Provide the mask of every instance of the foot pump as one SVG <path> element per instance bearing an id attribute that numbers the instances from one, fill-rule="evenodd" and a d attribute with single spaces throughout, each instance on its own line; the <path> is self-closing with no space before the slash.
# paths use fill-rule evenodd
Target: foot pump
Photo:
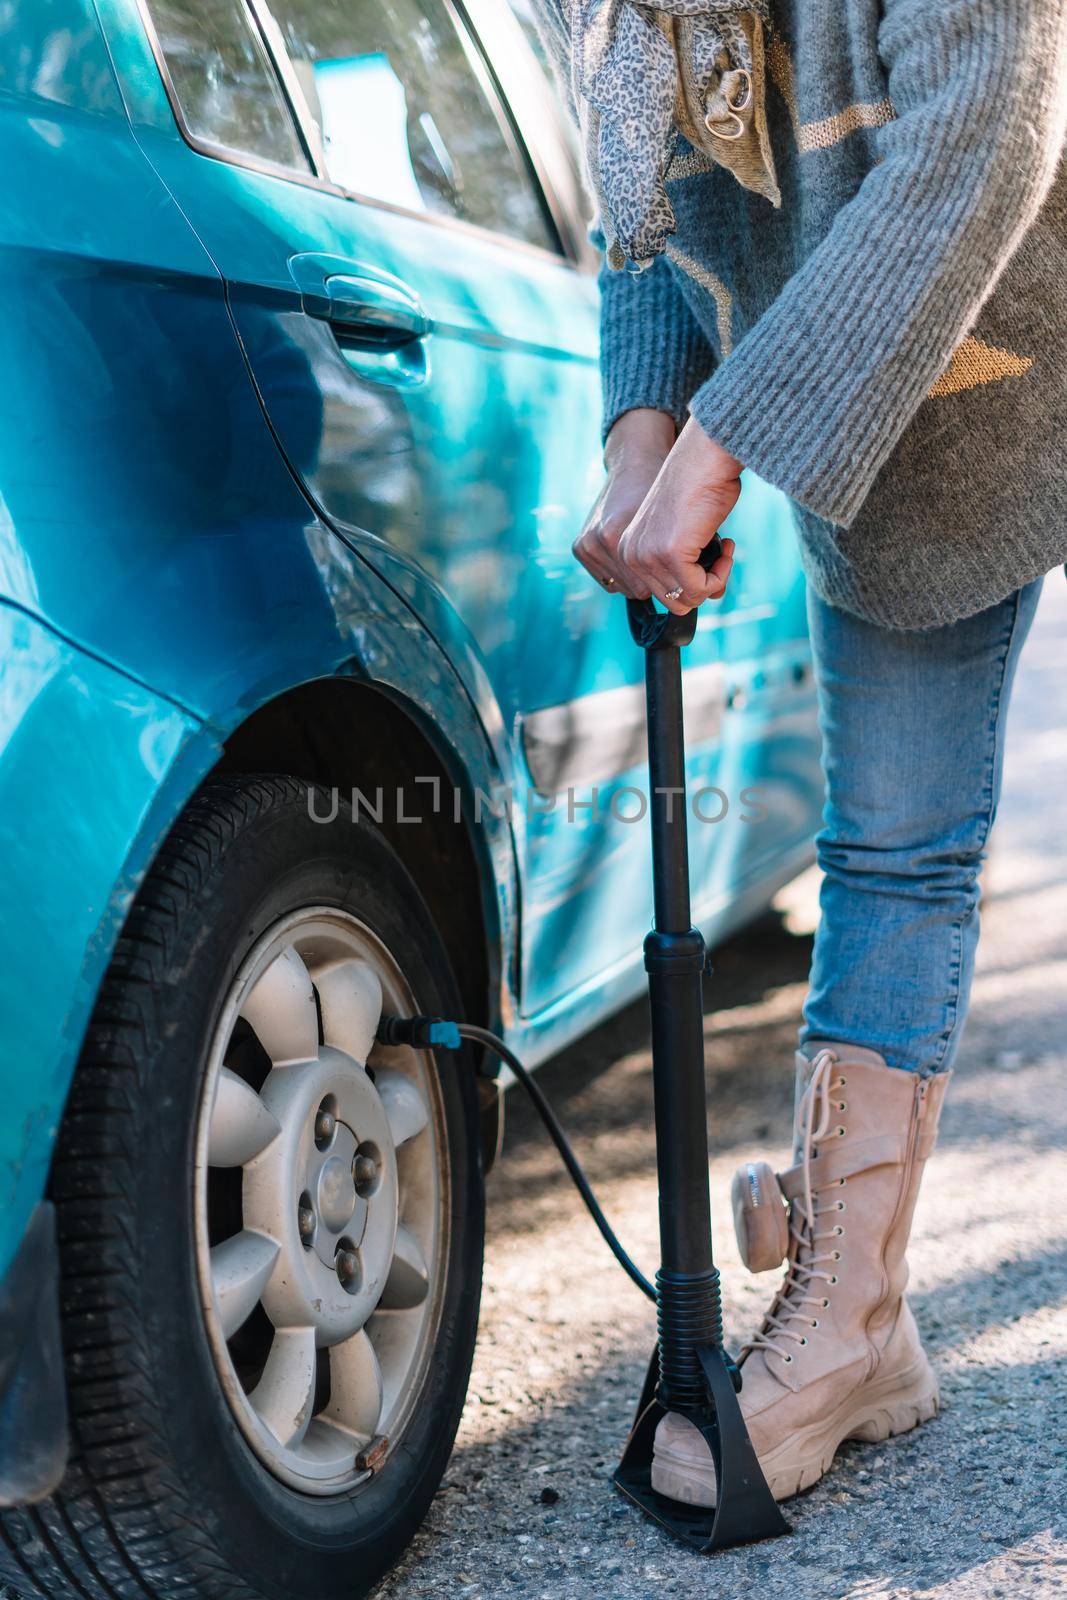
<path id="1" fill-rule="evenodd" d="M 655 923 L 644 944 L 651 1013 L 661 1261 L 654 1288 L 630 1259 L 605 1218 L 566 1137 L 538 1084 L 505 1042 L 483 1028 L 428 1017 L 384 1018 L 377 1036 L 385 1043 L 449 1049 L 468 1038 L 503 1059 L 530 1095 L 598 1228 L 628 1275 L 657 1306 L 658 1341 L 642 1392 L 635 1421 L 614 1480 L 620 1491 L 684 1544 L 706 1553 L 786 1533 L 790 1527 L 769 1491 L 736 1399 L 743 1374 L 724 1349 L 719 1276 L 713 1260 L 708 1169 L 702 987 L 707 961 L 703 938 L 691 923 L 685 789 L 681 650 L 695 635 L 697 612 L 681 617 L 658 611 L 651 601 L 626 601 L 631 634 L 645 653 Z M 715 1464 L 717 1495 L 714 1509 L 691 1506 L 659 1494 L 650 1483 L 656 1424 L 670 1410 L 686 1416 L 706 1438 Z M 714 538 L 699 559 L 709 569 L 722 551 Z"/>
<path id="2" fill-rule="evenodd" d="M 724 1348 L 719 1275 L 713 1260 L 708 1169 L 702 982 L 707 963 L 704 939 L 691 923 L 685 784 L 681 650 L 695 635 L 697 611 L 681 616 L 657 611 L 651 601 L 626 601 L 631 634 L 645 654 L 655 924 L 643 944 L 650 999 L 661 1257 L 656 1283 L 659 1339 L 615 1483 L 627 1497 L 681 1541 L 705 1553 L 789 1532 L 789 1527 L 763 1476 L 737 1401 L 742 1374 Z M 690 1506 L 661 1495 L 650 1486 L 655 1426 L 668 1410 L 683 1414 L 699 1429 L 711 1448 L 718 1485 L 714 1509 Z M 702 553 L 701 564 L 709 569 L 722 551 L 717 538 Z"/>

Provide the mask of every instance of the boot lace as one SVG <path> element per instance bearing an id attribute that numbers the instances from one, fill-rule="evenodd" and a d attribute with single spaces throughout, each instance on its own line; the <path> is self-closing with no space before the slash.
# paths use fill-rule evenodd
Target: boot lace
<path id="1" fill-rule="evenodd" d="M 789 1263 L 786 1275 L 758 1333 L 742 1349 L 742 1356 L 761 1349 L 790 1365 L 794 1357 L 784 1346 L 787 1340 L 802 1346 L 809 1342 L 803 1328 L 818 1328 L 818 1319 L 812 1311 L 829 1306 L 823 1287 L 837 1283 L 838 1248 L 820 1249 L 824 1241 L 840 1238 L 845 1230 L 839 1222 L 826 1226 L 828 1212 L 837 1214 L 845 1208 L 840 1200 L 820 1206 L 817 1193 L 812 1190 L 811 1166 L 820 1141 L 835 1134 L 843 1136 L 845 1127 L 833 1124 L 834 1115 L 843 1105 L 831 1099 L 832 1089 L 844 1086 L 844 1078 L 832 1081 L 838 1058 L 829 1050 L 823 1050 L 816 1056 L 800 1112 L 800 1160 L 803 1176 L 803 1194 L 794 1201 L 791 1209 Z"/>

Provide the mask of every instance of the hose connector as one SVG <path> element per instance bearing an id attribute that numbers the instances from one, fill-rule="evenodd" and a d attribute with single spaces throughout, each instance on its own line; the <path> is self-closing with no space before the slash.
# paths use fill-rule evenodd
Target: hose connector
<path id="1" fill-rule="evenodd" d="M 421 1049 L 431 1048 L 447 1050 L 459 1050 L 462 1046 L 462 1039 L 456 1022 L 430 1016 L 417 1015 L 410 1017 L 384 1016 L 380 1021 L 376 1036 L 379 1042 L 388 1045 L 406 1045 Z"/>

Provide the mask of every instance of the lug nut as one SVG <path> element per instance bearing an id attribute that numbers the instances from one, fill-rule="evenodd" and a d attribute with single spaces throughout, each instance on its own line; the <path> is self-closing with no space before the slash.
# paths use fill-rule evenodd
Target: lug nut
<path id="1" fill-rule="evenodd" d="M 376 1161 L 369 1155 L 357 1153 L 353 1163 L 353 1176 L 357 1191 L 361 1195 L 375 1183 L 378 1175 L 378 1166 Z"/>
<path id="2" fill-rule="evenodd" d="M 298 1225 L 300 1238 L 305 1247 L 310 1247 L 315 1233 L 317 1220 L 309 1195 L 305 1192 L 301 1197 L 298 1209 Z"/>
<path id="3" fill-rule="evenodd" d="M 316 1116 L 314 1132 L 315 1142 L 319 1149 L 324 1149 L 331 1143 L 334 1136 L 336 1125 L 336 1119 L 332 1111 L 325 1107 L 320 1107 Z"/>
<path id="4" fill-rule="evenodd" d="M 358 1287 L 360 1276 L 359 1259 L 356 1250 L 342 1248 L 337 1253 L 335 1265 L 338 1278 L 342 1286 L 350 1293 L 354 1292 Z"/>

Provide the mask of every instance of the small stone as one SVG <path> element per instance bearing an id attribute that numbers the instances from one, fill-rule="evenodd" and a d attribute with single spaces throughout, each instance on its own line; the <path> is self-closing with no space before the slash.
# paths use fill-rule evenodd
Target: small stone
<path id="1" fill-rule="evenodd" d="M 560 1498 L 559 1491 L 552 1487 L 546 1485 L 541 1489 L 539 1498 L 541 1503 L 549 1506 L 557 1504 Z"/>

